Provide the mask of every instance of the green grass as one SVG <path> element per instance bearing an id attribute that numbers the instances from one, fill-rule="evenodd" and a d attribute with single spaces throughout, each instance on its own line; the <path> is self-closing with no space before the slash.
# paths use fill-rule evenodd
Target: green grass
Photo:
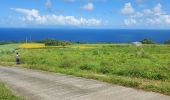
<path id="1" fill-rule="evenodd" d="M 0 100 L 24 100 L 22 99 L 21 98 L 16 96 L 9 90 L 7 88 L 3 83 L 0 83 Z"/>
<path id="2" fill-rule="evenodd" d="M 158 92 L 165 94 L 170 95 L 170 46 L 166 45 L 145 45 L 142 47 L 136 47 L 131 45 L 125 44 L 84 44 L 82 45 L 72 45 L 66 48 L 55 48 L 33 49 L 20 49 L 18 50 L 21 56 L 21 62 L 22 64 L 18 67 L 23 67 L 48 71 L 67 74 L 89 78 L 103 81 L 115 84 L 123 85 L 124 86 L 133 87 L 146 90 Z M 14 51 L 7 51 L 10 50 L 16 50 L 17 46 L 4 45 L 7 49 L 1 53 L 0 65 L 6 65 L 15 66 L 15 56 Z M 80 46 L 85 46 L 90 46 L 97 47 L 95 48 L 77 48 Z M 4 47 L 0 46 L 0 50 Z M 8 52 L 10 53 L 3 53 Z"/>

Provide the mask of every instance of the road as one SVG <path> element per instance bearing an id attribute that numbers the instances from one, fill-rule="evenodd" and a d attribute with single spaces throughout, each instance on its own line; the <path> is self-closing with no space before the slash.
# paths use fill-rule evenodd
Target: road
<path id="1" fill-rule="evenodd" d="M 150 92 L 148 92 L 141 90 L 134 89 L 116 85 L 113 85 L 106 83 L 88 79 L 66 75 L 53 73 L 41 71 L 27 69 L 23 68 L 9 67 L 0 67 L 0 81 L 4 82 L 10 89 L 16 93 L 21 96 L 23 96 L 27 99 L 32 100 L 170 100 L 170 96 L 163 95 L 158 93 Z"/>

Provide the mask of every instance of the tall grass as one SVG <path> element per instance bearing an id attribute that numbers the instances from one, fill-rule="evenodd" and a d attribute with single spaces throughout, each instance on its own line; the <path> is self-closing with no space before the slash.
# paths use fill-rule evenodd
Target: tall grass
<path id="1" fill-rule="evenodd" d="M 170 72 L 169 74 L 170 68 L 169 69 L 170 61 L 170 46 L 164 45 L 146 45 L 142 47 L 137 47 L 125 44 L 121 45 L 109 45 L 99 44 L 87 45 L 84 46 L 97 47 L 95 48 L 76 48 L 82 45 L 73 45 L 68 48 L 55 48 L 33 49 L 18 49 L 21 56 L 21 61 L 22 65 L 19 66 L 24 66 L 28 68 L 44 70 L 48 71 L 57 72 L 90 78 L 96 79 L 112 83 L 117 84 L 150 90 L 168 94 L 170 95 Z M 0 63 L 3 61 L 7 63 L 12 61 L 14 65 L 15 63 L 13 51 L 8 54 L 4 54 L 0 59 L 4 59 Z M 163 84 L 167 84 L 164 87 Z"/>
<path id="2" fill-rule="evenodd" d="M 0 100 L 24 100 L 21 98 L 16 96 L 9 90 L 7 88 L 3 83 L 0 83 Z"/>

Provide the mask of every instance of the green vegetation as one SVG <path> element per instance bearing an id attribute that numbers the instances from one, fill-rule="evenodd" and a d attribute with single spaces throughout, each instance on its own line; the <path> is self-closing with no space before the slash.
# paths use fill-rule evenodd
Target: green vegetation
<path id="1" fill-rule="evenodd" d="M 146 39 L 141 40 L 140 42 L 143 44 L 154 44 L 156 43 L 149 39 L 144 38 Z"/>
<path id="2" fill-rule="evenodd" d="M 0 45 L 0 54 L 1 56 L 15 53 L 16 50 L 18 50 L 18 45 L 20 44 L 7 44 L 5 45 Z"/>
<path id="3" fill-rule="evenodd" d="M 170 44 L 170 40 L 169 40 L 164 43 L 166 44 Z"/>
<path id="4" fill-rule="evenodd" d="M 158 44 L 143 45 L 142 47 L 138 47 L 127 44 L 83 44 L 79 45 L 74 44 L 66 47 L 67 48 L 54 48 L 32 49 L 18 49 L 21 56 L 21 65 L 16 65 L 19 67 L 23 67 L 48 71 L 67 74 L 88 78 L 99 80 L 115 84 L 143 89 L 151 91 L 159 92 L 165 94 L 170 95 L 170 55 L 170 46 L 166 45 L 156 45 Z M 8 65 L 15 66 L 15 55 L 13 50 L 16 50 L 17 45 L 4 45 L 0 46 L 0 50 L 4 48 L 4 47 L 9 48 L 4 52 L 0 53 L 1 54 L 0 61 L 0 65 Z M 4 53 L 8 51 L 10 53 Z"/>
<path id="5" fill-rule="evenodd" d="M 35 41 L 39 43 L 44 43 L 46 47 L 47 46 L 62 46 L 71 45 L 72 43 L 73 42 L 66 41 L 62 41 L 50 39 L 45 39 L 47 40 Z"/>
<path id="6" fill-rule="evenodd" d="M 0 100 L 24 100 L 22 99 L 21 98 L 14 95 L 13 95 L 11 91 L 7 89 L 7 87 L 2 83 L 0 83 Z"/>

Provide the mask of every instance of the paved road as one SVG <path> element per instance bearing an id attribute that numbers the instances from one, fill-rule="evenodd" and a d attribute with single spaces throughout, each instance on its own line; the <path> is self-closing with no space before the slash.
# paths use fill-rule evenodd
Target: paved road
<path id="1" fill-rule="evenodd" d="M 105 83 L 93 80 L 86 79 L 72 76 L 65 75 L 39 71 L 24 69 L 25 68 L 5 67 L 0 67 L 0 81 L 4 82 L 15 92 L 22 96 L 26 97 L 27 99 L 34 100 L 170 100 L 170 96 L 167 96 L 160 94 L 152 92 L 148 92 L 120 86 L 114 85 L 112 85 Z"/>

